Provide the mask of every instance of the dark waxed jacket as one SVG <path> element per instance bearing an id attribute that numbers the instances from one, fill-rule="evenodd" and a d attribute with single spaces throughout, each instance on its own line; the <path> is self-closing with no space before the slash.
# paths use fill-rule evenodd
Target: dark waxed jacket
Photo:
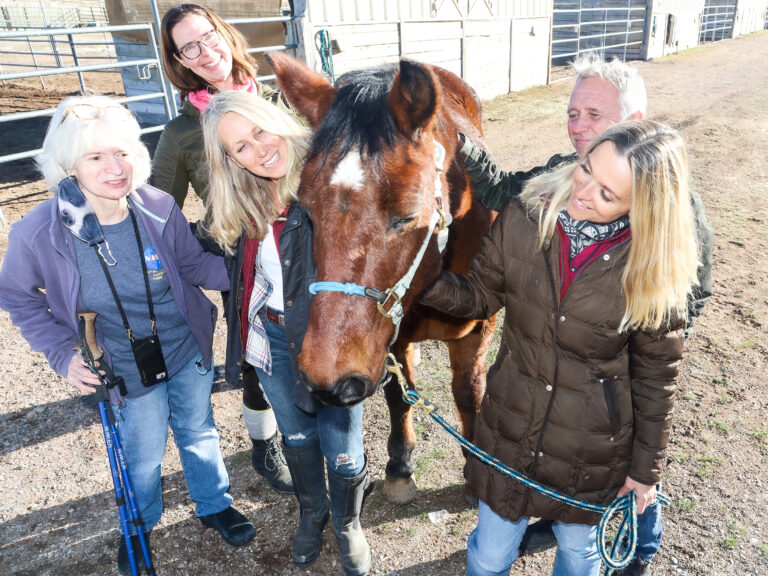
<path id="1" fill-rule="evenodd" d="M 285 225 L 279 236 L 279 247 L 283 277 L 283 296 L 285 308 L 285 330 L 294 372 L 294 398 L 296 406 L 308 412 L 315 412 L 320 405 L 300 383 L 298 378 L 297 357 L 300 352 L 308 323 L 311 299 L 308 285 L 315 281 L 316 273 L 313 258 L 313 226 L 308 213 L 295 201 L 289 207 Z M 242 266 L 245 237 L 240 236 L 233 256 L 224 255 L 231 287 L 229 296 L 224 303 L 224 316 L 227 322 L 226 379 L 229 384 L 236 385 L 240 376 L 244 355 L 241 337 L 241 313 L 243 302 Z M 204 234 L 199 226 L 196 233 L 207 251 L 224 254 L 211 238 L 199 237 Z"/>
<path id="2" fill-rule="evenodd" d="M 520 195 L 527 181 L 532 178 L 566 163 L 573 163 L 579 160 L 577 153 L 566 155 L 556 154 L 549 159 L 546 165 L 533 168 L 529 171 L 507 172 L 500 169 L 490 158 L 488 154 L 469 140 L 465 140 L 462 151 L 472 184 L 473 195 L 491 210 L 501 211 L 511 199 Z M 688 310 L 685 334 L 686 340 L 692 336 L 695 322 L 712 295 L 712 261 L 714 233 L 706 218 L 704 205 L 698 193 L 691 189 L 690 194 L 699 246 L 701 264 L 697 272 L 699 285 L 693 287 L 692 292 L 688 300 Z"/>
<path id="3" fill-rule="evenodd" d="M 561 245 L 557 233 L 541 252 L 537 249 L 538 225 L 528 218 L 520 201 L 513 201 L 497 218 L 465 276 L 444 271 L 420 299 L 422 303 L 461 317 L 484 318 L 506 308 L 501 349 L 487 376 L 487 390 L 475 422 L 474 439 L 478 446 L 514 469 L 579 500 L 605 505 L 612 501 L 628 475 L 644 485 L 658 483 L 670 429 L 677 372 L 683 346 L 683 323 L 680 319 L 669 331 L 654 334 L 638 331 L 619 334 L 618 329 L 626 304 L 620 282 L 631 241 L 613 247 L 586 267 L 573 281 L 561 302 L 558 257 Z M 527 515 L 574 523 L 596 523 L 599 517 L 535 493 L 472 457 L 468 462 L 468 479 L 476 495 L 500 515 L 513 521 Z"/>
<path id="4" fill-rule="evenodd" d="M 208 178 L 205 168 L 204 143 L 201 124 L 202 120 L 201 112 L 186 99 L 180 111 L 180 115 L 169 122 L 165 127 L 160 137 L 153 158 L 150 184 L 172 195 L 179 206 L 183 207 L 188 191 L 189 184 L 191 184 L 196 194 L 205 202 L 207 196 Z M 257 83 L 258 94 L 287 108 L 287 104 L 280 97 L 280 93 L 263 84 Z"/>

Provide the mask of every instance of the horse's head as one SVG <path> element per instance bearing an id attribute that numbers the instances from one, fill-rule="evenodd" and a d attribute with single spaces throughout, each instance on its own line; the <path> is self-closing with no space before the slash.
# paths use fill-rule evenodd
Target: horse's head
<path id="1" fill-rule="evenodd" d="M 415 297 L 440 271 L 441 261 L 436 239 L 442 214 L 448 214 L 448 192 L 443 173 L 444 151 L 433 135 L 441 100 L 441 88 L 434 72 L 427 66 L 411 62 L 345 74 L 334 86 L 299 62 L 279 53 L 269 56 L 280 86 L 289 101 L 312 124 L 315 134 L 302 175 L 298 199 L 310 211 L 314 227 L 314 254 L 318 277 L 309 323 L 298 361 L 305 383 L 320 400 L 334 405 L 352 405 L 373 394 L 385 377 L 386 351 L 397 330 L 399 307 L 406 312 Z M 415 271 L 411 281 L 408 271 L 413 267 Z"/>

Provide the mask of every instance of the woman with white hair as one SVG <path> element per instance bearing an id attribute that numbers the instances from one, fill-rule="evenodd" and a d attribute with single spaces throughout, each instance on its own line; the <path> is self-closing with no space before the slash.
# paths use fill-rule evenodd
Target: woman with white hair
<path id="1" fill-rule="evenodd" d="M 123 394 L 114 387 L 110 392 L 136 501 L 147 533 L 158 523 L 162 513 L 161 465 L 170 426 L 173 431 L 190 495 L 196 505 L 196 514 L 204 525 L 217 529 L 230 545 L 243 545 L 255 537 L 255 527 L 232 506 L 228 477 L 221 453 L 210 400 L 212 381 L 212 342 L 217 310 L 200 289 L 229 290 L 223 259 L 204 252 L 172 197 L 145 184 L 150 168 L 149 154 L 140 139 L 140 127 L 128 110 L 110 98 L 97 96 L 67 98 L 58 107 L 50 123 L 38 163 L 54 196 L 36 207 L 12 228 L 0 276 L 0 303 L 34 350 L 44 353 L 53 369 L 81 391 L 92 392 L 99 381 L 73 349 L 78 340 L 77 313 L 87 310 L 96 311 L 96 337 L 113 372 L 126 382 Z M 122 574 L 130 571 L 125 542 L 121 537 L 117 564 Z"/>

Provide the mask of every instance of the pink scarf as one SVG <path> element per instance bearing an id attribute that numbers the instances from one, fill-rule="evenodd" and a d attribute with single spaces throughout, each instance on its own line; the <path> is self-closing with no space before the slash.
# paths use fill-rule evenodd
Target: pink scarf
<path id="1" fill-rule="evenodd" d="M 190 102 L 191 103 L 202 112 L 205 110 L 214 94 L 210 93 L 207 88 L 197 91 L 188 93 L 187 97 Z M 245 91 L 251 93 L 258 94 L 258 85 L 251 78 L 247 78 L 244 84 L 234 84 L 234 90 L 239 91 Z"/>

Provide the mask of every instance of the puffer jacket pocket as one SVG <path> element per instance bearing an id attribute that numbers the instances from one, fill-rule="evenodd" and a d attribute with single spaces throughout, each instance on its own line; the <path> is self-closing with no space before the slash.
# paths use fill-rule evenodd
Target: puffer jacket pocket
<path id="1" fill-rule="evenodd" d="M 615 378 L 611 377 L 607 378 L 600 378 L 599 381 L 602 385 L 609 416 L 612 433 L 615 436 L 619 434 L 621 427 L 621 411 L 616 386 Z"/>

